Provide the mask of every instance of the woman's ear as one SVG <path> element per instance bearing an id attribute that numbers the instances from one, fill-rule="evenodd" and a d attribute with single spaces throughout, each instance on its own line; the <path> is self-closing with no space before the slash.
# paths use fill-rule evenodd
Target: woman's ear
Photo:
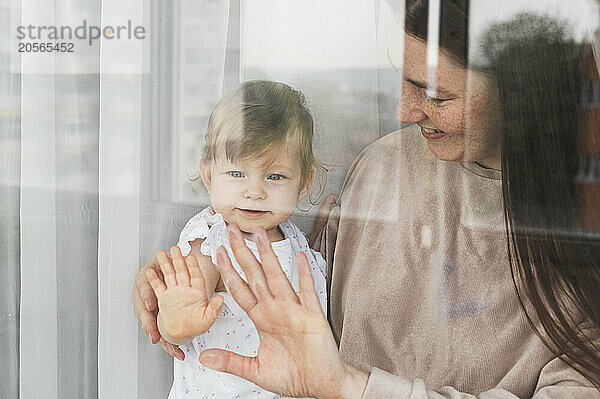
<path id="1" fill-rule="evenodd" d="M 200 176 L 203 183 L 210 195 L 211 181 L 211 162 L 205 161 L 201 159 L 199 162 L 199 166 Z"/>
<path id="2" fill-rule="evenodd" d="M 302 200 L 308 193 L 310 190 L 313 181 L 314 175 L 314 171 L 311 169 L 309 173 L 307 175 L 299 193 L 298 201 Z"/>

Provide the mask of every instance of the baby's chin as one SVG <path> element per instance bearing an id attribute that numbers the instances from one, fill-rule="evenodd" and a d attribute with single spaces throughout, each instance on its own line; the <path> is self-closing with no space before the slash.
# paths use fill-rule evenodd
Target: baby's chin
<path id="1" fill-rule="evenodd" d="M 270 241 L 278 241 L 284 238 L 284 236 L 280 230 L 278 229 L 279 223 L 275 225 L 266 225 L 262 224 L 255 226 L 251 226 L 241 223 L 237 225 L 239 226 L 244 238 L 253 242 L 257 242 L 254 234 L 260 226 L 266 231 Z"/>
<path id="2" fill-rule="evenodd" d="M 214 211 L 222 214 L 225 221 L 227 225 L 236 224 L 241 231 L 246 234 L 253 234 L 260 227 L 268 231 L 273 228 L 278 226 L 281 222 L 277 219 L 273 220 L 273 218 L 263 217 L 264 218 L 250 219 L 246 218 L 234 212 L 220 212 L 216 210 Z"/>

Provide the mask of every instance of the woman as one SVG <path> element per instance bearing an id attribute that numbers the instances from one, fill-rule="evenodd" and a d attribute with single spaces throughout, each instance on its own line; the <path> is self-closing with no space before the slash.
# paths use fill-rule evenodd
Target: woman
<path id="1" fill-rule="evenodd" d="M 598 244 L 586 235 L 561 234 L 578 228 L 574 162 L 576 156 L 574 139 L 580 80 L 578 48 L 537 17 L 491 28 L 484 40 L 486 60 L 479 68 L 468 67 L 468 1 L 442 1 L 438 60 L 434 80 L 427 69 L 427 1 L 409 0 L 407 4 L 403 64 L 391 49 L 392 64 L 403 65 L 403 98 L 397 112 L 398 119 L 415 125 L 378 140 L 361 153 L 350 170 L 339 199 L 318 241 L 328 262 L 330 325 L 321 313 L 304 257 L 297 260 L 302 274 L 299 298 L 290 289 L 261 231 L 256 232 L 262 265 L 248 251 L 235 228 L 229 233 L 233 249 L 248 278 L 248 285 L 234 272 L 225 252 L 220 251 L 219 272 L 240 305 L 249 314 L 259 331 L 261 344 L 257 358 L 244 358 L 222 350 L 206 350 L 199 360 L 209 367 L 237 374 L 271 391 L 290 396 L 312 396 L 320 398 L 469 398 L 600 398 L 600 337 Z M 141 269 L 133 296 L 137 317 L 156 342 L 154 317 L 140 305 L 146 301 L 155 308 Z"/>

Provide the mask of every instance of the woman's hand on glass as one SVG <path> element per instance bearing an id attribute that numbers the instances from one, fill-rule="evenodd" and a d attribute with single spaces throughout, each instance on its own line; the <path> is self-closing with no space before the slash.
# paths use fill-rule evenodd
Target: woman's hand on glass
<path id="1" fill-rule="evenodd" d="M 344 363 L 341 359 L 334 339 L 318 298 L 306 256 L 302 252 L 297 258 L 299 277 L 299 294 L 297 295 L 283 272 L 263 228 L 256 233 L 258 248 L 262 265 L 246 246 L 237 226 L 231 225 L 229 233 L 229 238 L 235 257 L 247 276 L 247 284 L 235 271 L 225 250 L 222 246 L 217 253 L 219 271 L 223 280 L 234 298 L 255 324 L 259 334 L 260 345 L 256 357 L 247 357 L 219 349 L 207 349 L 200 354 L 200 361 L 205 365 L 214 369 L 234 374 L 251 381 L 268 390 L 286 396 L 308 396 L 322 398 L 361 397 L 369 375 Z"/>
<path id="2" fill-rule="evenodd" d="M 188 342 L 194 337 L 207 331 L 215 321 L 223 302 L 223 297 L 219 295 L 215 296 L 209 301 L 205 281 L 196 257 L 191 255 L 184 258 L 178 247 L 172 247 L 170 251 L 171 257 L 168 257 L 165 251 L 158 251 L 157 257 L 164 280 L 160 278 L 155 270 L 151 268 L 146 270 L 146 276 L 158 300 L 159 311 L 158 316 L 158 327 L 162 337 L 171 343 L 180 344 Z"/>

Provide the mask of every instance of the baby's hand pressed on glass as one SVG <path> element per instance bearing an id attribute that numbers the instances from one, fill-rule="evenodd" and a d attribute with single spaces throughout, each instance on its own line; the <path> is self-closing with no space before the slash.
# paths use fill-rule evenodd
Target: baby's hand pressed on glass
<path id="1" fill-rule="evenodd" d="M 184 258 L 177 246 L 170 249 L 171 260 L 164 251 L 158 251 L 157 258 L 164 278 L 164 282 L 159 278 L 155 270 L 150 268 L 145 272 L 148 280 L 157 297 L 159 312 L 157 317 L 160 334 L 169 342 L 176 344 L 187 343 L 196 336 L 205 333 L 212 325 L 216 319 L 223 302 L 223 297 L 219 295 L 215 296 L 209 301 L 204 278 L 197 260 L 195 256 L 191 255 Z"/>

